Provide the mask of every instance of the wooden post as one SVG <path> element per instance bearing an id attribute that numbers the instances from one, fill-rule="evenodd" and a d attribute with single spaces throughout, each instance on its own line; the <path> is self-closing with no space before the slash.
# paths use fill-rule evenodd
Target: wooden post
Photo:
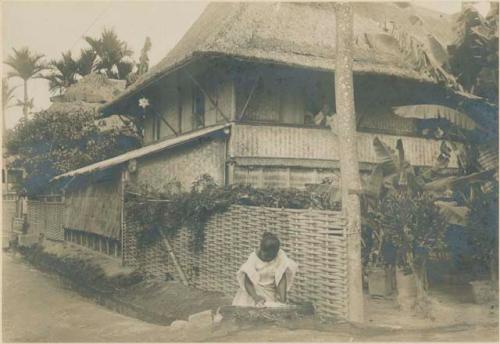
<path id="1" fill-rule="evenodd" d="M 333 128 L 337 134 L 340 159 L 340 164 L 342 195 L 342 210 L 347 222 L 347 236 L 348 300 L 348 321 L 359 323 L 364 322 L 364 304 L 362 284 L 361 245 L 361 223 L 359 194 L 361 190 L 357 149 L 357 136 L 354 100 L 352 67 L 353 61 L 352 51 L 353 35 L 353 16 L 351 4 L 344 2 L 338 2 L 335 9 L 336 23 L 336 53 L 335 90 L 336 110 L 338 118 L 338 128 Z"/>
<path id="2" fill-rule="evenodd" d="M 167 237 L 165 237 L 162 233 L 161 236 L 164 244 L 167 249 L 171 259 L 177 271 L 184 286 L 189 286 L 189 284 L 184 272 L 183 271 L 179 263 L 178 262 L 172 247 Z"/>

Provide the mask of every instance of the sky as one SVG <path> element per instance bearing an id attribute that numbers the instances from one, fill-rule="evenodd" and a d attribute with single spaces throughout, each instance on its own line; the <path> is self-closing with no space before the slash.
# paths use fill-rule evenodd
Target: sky
<path id="1" fill-rule="evenodd" d="M 151 37 L 152 47 L 150 54 L 150 66 L 159 62 L 178 41 L 203 11 L 209 2 L 203 1 L 179 1 L 171 2 L 149 1 L 65 1 L 33 1 L 5 0 L 2 4 L 2 42 L 3 58 L 9 55 L 13 49 L 27 46 L 32 50 L 45 55 L 47 61 L 58 58 L 63 51 L 71 50 L 74 57 L 78 57 L 81 48 L 87 47 L 84 36 L 96 37 L 106 28 L 114 28 L 119 38 L 125 40 L 133 51 L 136 61 L 147 36 Z M 48 81 L 41 79 L 29 81 L 29 96 L 34 98 L 35 104 L 34 112 L 44 109 L 50 105 L 50 94 L 48 90 Z M 418 5 L 448 13 L 458 12 L 461 7 L 461 1 L 418 1 Z M 22 116 L 22 108 L 13 106 L 6 111 L 6 126 L 11 129 Z M 484 15 L 489 7 L 487 2 L 477 2 L 476 6 Z M 14 78 L 9 80 L 9 86 L 21 85 L 22 81 Z M 18 87 L 15 93 L 16 98 L 22 99 L 22 87 Z M 6 73 L 9 67 L 2 64 L 2 73 Z"/>

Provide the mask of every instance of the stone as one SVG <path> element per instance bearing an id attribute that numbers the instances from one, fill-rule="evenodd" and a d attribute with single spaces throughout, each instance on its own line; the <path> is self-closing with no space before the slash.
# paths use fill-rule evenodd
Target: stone
<path id="1" fill-rule="evenodd" d="M 172 322 L 170 326 L 171 327 L 175 329 L 181 329 L 187 327 L 188 323 L 188 321 L 182 320 L 176 320 Z"/>
<path id="2" fill-rule="evenodd" d="M 208 310 L 206 311 L 205 311 L 193 314 L 188 317 L 188 321 L 189 325 L 190 328 L 205 329 L 211 329 L 213 322 L 212 310 Z"/>

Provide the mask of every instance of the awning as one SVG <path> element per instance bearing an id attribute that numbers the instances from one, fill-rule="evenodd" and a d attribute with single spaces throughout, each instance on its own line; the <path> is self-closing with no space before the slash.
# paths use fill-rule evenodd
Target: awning
<path id="1" fill-rule="evenodd" d="M 224 124 L 222 125 L 218 125 L 205 128 L 195 131 L 154 144 L 146 146 L 136 150 L 130 151 L 112 158 L 95 163 L 54 177 L 51 181 L 54 181 L 65 177 L 69 177 L 104 170 L 126 162 L 130 160 L 135 159 L 164 150 L 169 149 L 196 139 L 202 137 L 207 136 L 216 132 L 229 128 L 232 124 Z"/>
<path id="2" fill-rule="evenodd" d="M 448 120 L 452 123 L 464 129 L 474 129 L 477 127 L 476 123 L 465 114 L 456 110 L 445 106 L 432 104 L 421 104 L 415 105 L 394 107 L 393 110 L 396 115 L 406 118 L 429 119 L 443 118 Z"/>

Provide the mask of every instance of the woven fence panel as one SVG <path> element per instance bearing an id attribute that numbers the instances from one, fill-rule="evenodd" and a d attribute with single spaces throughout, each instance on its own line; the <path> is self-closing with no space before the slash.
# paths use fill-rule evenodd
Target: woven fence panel
<path id="1" fill-rule="evenodd" d="M 157 277 L 164 277 L 168 274 L 173 274 L 167 251 L 159 240 L 145 249 L 139 248 L 136 232 L 142 229 L 127 215 L 125 219 L 123 238 L 123 261 L 125 265 L 140 270 L 149 275 Z"/>
<path id="2" fill-rule="evenodd" d="M 299 263 L 299 271 L 294 285 L 290 293 L 290 300 L 294 302 L 309 301 L 315 304 L 318 314 L 326 316 L 345 318 L 347 314 L 347 252 L 344 220 L 338 212 L 309 210 L 280 209 L 244 206 L 232 206 L 228 211 L 213 216 L 206 226 L 202 252 L 194 253 L 191 245 L 192 233 L 187 229 L 182 229 L 171 241 L 176 258 L 193 286 L 206 290 L 223 292 L 227 295 L 234 295 L 238 288 L 236 273 L 249 256 L 258 246 L 263 232 L 269 231 L 278 235 L 282 243 L 282 247 L 289 257 Z M 125 264 L 138 268 L 158 276 L 168 273 L 176 277 L 176 271 L 163 244 L 159 241 L 145 249 L 138 249 L 134 232 L 139 229 L 129 220 L 124 235 L 124 250 Z"/>
<path id="3" fill-rule="evenodd" d="M 38 201 L 28 201 L 28 226 L 29 224 L 28 230 L 29 234 L 39 234 L 43 232 L 44 220 L 44 216 L 43 203 Z"/>
<path id="4" fill-rule="evenodd" d="M 28 213 L 29 233 L 38 235 L 42 233 L 47 238 L 53 240 L 64 240 L 63 219 L 64 207 L 64 203 L 60 202 L 52 202 L 30 201 L 28 203 Z"/>
<path id="5" fill-rule="evenodd" d="M 2 203 L 2 229 L 3 235 L 7 235 L 8 236 L 12 231 L 12 224 L 13 220 L 16 215 L 16 201 L 14 200 L 6 200 L 4 199 Z"/>

